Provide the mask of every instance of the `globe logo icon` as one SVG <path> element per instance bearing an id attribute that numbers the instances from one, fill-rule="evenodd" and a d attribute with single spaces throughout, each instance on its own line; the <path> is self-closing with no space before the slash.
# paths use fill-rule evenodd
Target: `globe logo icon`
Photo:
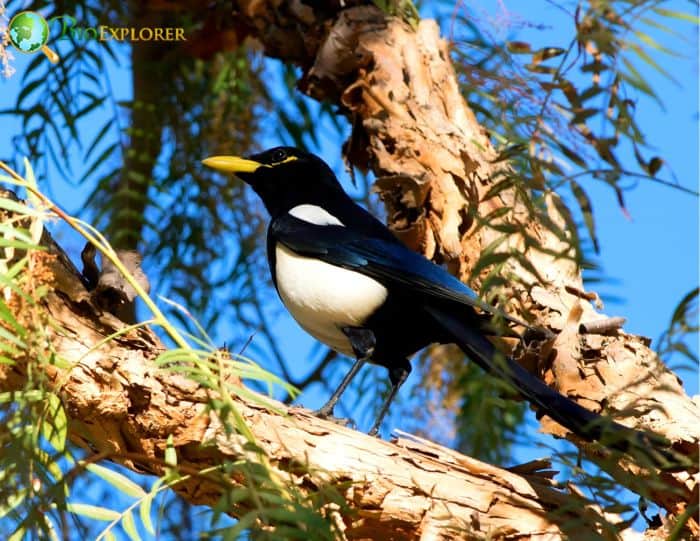
<path id="1" fill-rule="evenodd" d="M 23 11 L 13 17 L 8 26 L 8 32 L 10 41 L 15 48 L 21 52 L 26 53 L 34 53 L 40 50 L 47 56 L 52 63 L 58 62 L 59 58 L 56 53 L 46 46 L 49 36 L 49 27 L 47 21 L 38 13 L 31 11 Z"/>

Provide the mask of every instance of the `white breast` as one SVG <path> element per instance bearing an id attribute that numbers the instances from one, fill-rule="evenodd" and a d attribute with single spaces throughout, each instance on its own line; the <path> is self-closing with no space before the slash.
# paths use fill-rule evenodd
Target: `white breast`
<path id="1" fill-rule="evenodd" d="M 352 349 L 347 338 L 340 329 L 345 326 L 361 326 L 366 320 L 386 299 L 387 291 L 385 287 L 373 279 L 356 272 L 345 269 L 311 258 L 301 256 L 279 243 L 276 248 L 276 274 L 277 286 L 281 299 L 296 321 L 310 334 L 333 349 L 341 353 L 352 356 Z"/>

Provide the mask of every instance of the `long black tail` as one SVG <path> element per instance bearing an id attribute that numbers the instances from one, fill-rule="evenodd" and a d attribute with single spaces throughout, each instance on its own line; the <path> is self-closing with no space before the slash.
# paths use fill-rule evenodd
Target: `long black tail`
<path id="1" fill-rule="evenodd" d="M 446 310 L 435 307 L 425 307 L 439 325 L 452 337 L 454 342 L 475 362 L 492 375 L 511 384 L 520 394 L 545 414 L 580 437 L 588 441 L 598 441 L 605 446 L 628 453 L 640 461 L 651 462 L 643 465 L 653 466 L 663 469 L 674 469 L 682 465 L 678 461 L 686 462 L 681 456 L 671 450 L 669 442 L 659 435 L 634 430 L 588 410 L 549 387 L 541 380 L 530 373 L 512 359 L 498 354 L 494 346 L 479 329 L 470 326 Z"/>

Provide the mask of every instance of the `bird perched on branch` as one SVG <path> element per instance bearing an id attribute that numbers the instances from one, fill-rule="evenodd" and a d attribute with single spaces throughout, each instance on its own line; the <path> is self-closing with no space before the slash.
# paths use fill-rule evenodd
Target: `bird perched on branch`
<path id="1" fill-rule="evenodd" d="M 370 431 L 376 433 L 397 392 L 410 373 L 410 356 L 432 343 L 455 343 L 487 372 L 507 382 L 540 411 L 584 439 L 601 441 L 610 447 L 629 452 L 639 449 L 656 464 L 667 464 L 667 455 L 654 447 L 667 444 L 663 438 L 630 429 L 586 409 L 555 391 L 510 358 L 499 353 L 486 336 L 494 333 L 488 314 L 497 314 L 511 322 L 522 323 L 481 301 L 473 291 L 442 268 L 409 249 L 396 238 L 386 226 L 353 201 L 344 191 L 329 166 L 315 155 L 291 147 L 278 147 L 247 158 L 220 156 L 204 159 L 203 164 L 219 171 L 236 174 L 260 196 L 271 217 L 267 238 L 267 253 L 273 281 L 284 304 L 294 318 L 308 333 L 338 352 L 356 358 L 355 362 L 327 403 L 316 412 L 320 417 L 331 417 L 335 404 L 364 363 L 368 361 L 386 367 L 392 387 Z"/>

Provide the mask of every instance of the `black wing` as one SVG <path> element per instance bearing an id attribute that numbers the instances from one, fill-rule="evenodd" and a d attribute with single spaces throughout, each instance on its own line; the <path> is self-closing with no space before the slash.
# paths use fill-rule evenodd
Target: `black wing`
<path id="1" fill-rule="evenodd" d="M 530 328 L 527 324 L 506 314 L 481 300 L 472 290 L 441 267 L 403 245 L 400 241 L 374 237 L 343 226 L 331 225 L 316 225 L 287 214 L 273 220 L 269 228 L 270 240 L 280 242 L 296 253 L 317 258 L 331 264 L 356 271 L 380 281 L 386 286 L 407 289 L 417 295 L 454 302 L 476 308 L 520 325 Z"/>

